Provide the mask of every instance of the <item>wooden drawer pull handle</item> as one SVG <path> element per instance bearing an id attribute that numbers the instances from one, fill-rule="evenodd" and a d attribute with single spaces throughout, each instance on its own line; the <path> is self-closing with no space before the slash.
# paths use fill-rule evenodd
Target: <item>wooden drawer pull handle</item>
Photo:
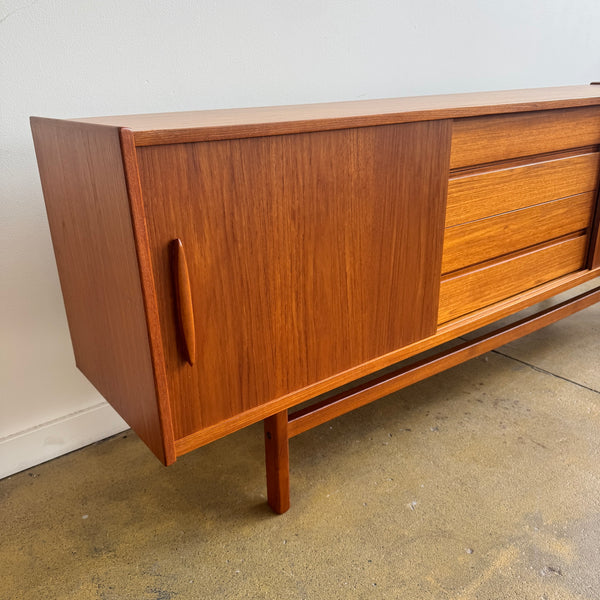
<path id="1" fill-rule="evenodd" d="M 195 331 L 193 310 L 191 288 L 188 269 L 183 245 L 180 239 L 175 239 L 170 244 L 171 265 L 174 282 L 179 330 L 187 356 L 185 358 L 190 365 L 194 364 L 196 356 Z"/>

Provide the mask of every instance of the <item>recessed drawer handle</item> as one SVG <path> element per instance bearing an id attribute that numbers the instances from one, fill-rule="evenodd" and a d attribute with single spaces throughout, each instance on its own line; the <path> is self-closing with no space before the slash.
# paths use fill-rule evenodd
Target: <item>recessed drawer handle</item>
<path id="1" fill-rule="evenodd" d="M 175 291 L 179 330 L 187 356 L 185 358 L 190 365 L 194 364 L 196 356 L 195 331 L 193 310 L 191 288 L 188 269 L 183 244 L 179 238 L 171 241 L 170 246 L 171 265 Z"/>

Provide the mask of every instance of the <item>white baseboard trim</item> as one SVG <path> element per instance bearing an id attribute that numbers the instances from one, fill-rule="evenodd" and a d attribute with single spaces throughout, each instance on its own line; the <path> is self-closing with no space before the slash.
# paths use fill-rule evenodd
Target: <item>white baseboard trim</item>
<path id="1" fill-rule="evenodd" d="M 108 403 L 104 402 L 22 431 L 0 438 L 0 479 L 11 475 L 128 429 L 127 425 Z"/>

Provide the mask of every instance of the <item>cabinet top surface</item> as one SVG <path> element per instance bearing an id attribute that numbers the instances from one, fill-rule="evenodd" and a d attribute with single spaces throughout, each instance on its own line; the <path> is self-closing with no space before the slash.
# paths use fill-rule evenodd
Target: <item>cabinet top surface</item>
<path id="1" fill-rule="evenodd" d="M 436 119 L 465 117 L 494 114 L 593 105 L 600 104 L 600 84 L 456 94 L 282 106 L 212 110 L 83 118 L 72 120 L 81 123 L 110 126 L 131 129 L 137 146 L 261 136 L 387 124 Z"/>

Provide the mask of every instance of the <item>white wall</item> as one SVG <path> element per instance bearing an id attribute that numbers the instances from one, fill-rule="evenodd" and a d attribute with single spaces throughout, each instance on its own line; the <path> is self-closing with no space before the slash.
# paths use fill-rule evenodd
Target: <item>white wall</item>
<path id="1" fill-rule="evenodd" d="M 1 0 L 0 5 L 0 290 L 0 476 L 4 476 L 118 431 L 126 426 L 75 368 L 50 240 L 28 123 L 29 115 L 65 117 L 314 102 L 466 91 L 576 84 L 600 79 L 600 2 L 596 0 L 295 0 L 102 0 Z"/>

